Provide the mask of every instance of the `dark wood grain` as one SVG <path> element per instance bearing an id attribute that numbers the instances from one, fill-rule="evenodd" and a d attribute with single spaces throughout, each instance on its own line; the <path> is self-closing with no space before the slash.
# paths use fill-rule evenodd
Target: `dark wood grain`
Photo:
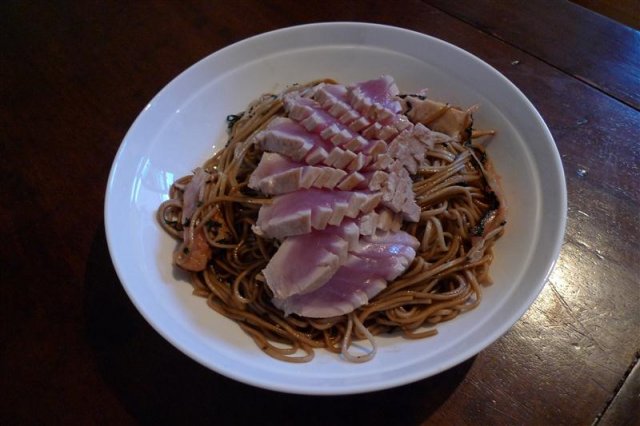
<path id="1" fill-rule="evenodd" d="M 546 0 L 529 1 L 523 0 L 513 0 L 494 2 L 489 0 L 452 2 L 445 0 L 424 0 L 428 3 L 453 16 L 457 17 L 490 34 L 605 92 L 636 109 L 640 108 L 640 32 L 594 13 L 568 1 Z M 640 4 L 636 2 L 635 12 L 640 14 Z"/>
<path id="2" fill-rule="evenodd" d="M 598 422 L 602 426 L 636 426 L 640 425 L 640 417 L 638 414 L 640 407 L 640 363 L 638 363 L 639 353 L 636 358 L 635 362 L 629 370 L 629 374 L 625 376 L 621 383 L 620 389 L 616 394 Z"/>
<path id="3" fill-rule="evenodd" d="M 640 3 L 635 0 L 571 0 L 572 2 L 594 11 L 631 27 L 640 30 Z"/>
<path id="4" fill-rule="evenodd" d="M 640 112 L 622 102 L 618 88 L 587 82 L 561 59 L 574 42 L 551 28 L 544 58 L 517 33 L 488 31 L 485 23 L 456 17 L 422 1 L 386 2 L 324 2 L 322 8 L 285 0 L 270 2 L 82 2 L 59 5 L 10 2 L 0 4 L 0 168 L 4 201 L 0 206 L 3 243 L 0 247 L 0 374 L 4 398 L 0 399 L 0 424 L 259 424 L 388 424 L 391 419 L 398 424 L 590 424 L 607 410 L 640 347 L 640 289 L 639 284 L 640 212 Z M 567 177 L 569 204 L 567 232 L 561 256 L 547 286 L 530 310 L 505 336 L 472 359 L 438 376 L 388 391 L 352 396 L 319 398 L 278 394 L 242 385 L 199 366 L 162 339 L 137 312 L 120 286 L 108 254 L 102 222 L 104 189 L 113 157 L 131 122 L 158 90 L 185 68 L 215 50 L 251 35 L 285 26 L 327 20 L 359 20 L 398 25 L 450 41 L 489 62 L 522 89 L 544 116 L 558 144 Z M 497 18 L 509 12 L 512 20 L 559 19 L 564 9 L 545 10 L 539 0 L 524 8 L 502 3 L 494 10 Z M 594 28 L 610 27 L 594 15 L 571 24 L 574 35 L 585 38 Z M 626 33 L 615 31 L 600 45 L 614 50 L 627 43 Z M 639 70 L 633 58 L 619 59 L 622 68 Z"/>

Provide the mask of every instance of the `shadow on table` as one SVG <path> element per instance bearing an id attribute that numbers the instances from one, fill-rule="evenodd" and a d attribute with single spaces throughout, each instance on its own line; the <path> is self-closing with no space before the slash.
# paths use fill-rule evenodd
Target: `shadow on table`
<path id="1" fill-rule="evenodd" d="M 425 420 L 443 403 L 462 381 L 473 363 L 473 359 L 431 378 L 394 389 L 358 395 L 322 397 L 292 395 L 263 390 L 239 383 L 213 372 L 185 356 L 160 336 L 140 315 L 128 298 L 119 281 L 110 259 L 103 227 L 97 232 L 92 245 L 85 278 L 86 332 L 99 369 L 105 381 L 130 414 L 143 424 L 303 424 L 307 425 L 344 424 L 378 424 L 382 421 L 393 419 L 393 424 L 415 424 Z"/>

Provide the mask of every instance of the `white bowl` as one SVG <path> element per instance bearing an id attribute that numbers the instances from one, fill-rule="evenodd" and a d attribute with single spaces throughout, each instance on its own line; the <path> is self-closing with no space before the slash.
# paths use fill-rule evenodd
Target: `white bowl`
<path id="1" fill-rule="evenodd" d="M 133 303 L 152 326 L 172 344 L 197 361 L 215 371 L 242 382 L 269 389 L 302 394 L 348 394 L 390 388 L 434 375 L 475 355 L 505 333 L 526 311 L 542 288 L 560 251 L 566 219 L 566 189 L 560 158 L 550 132 L 534 107 L 514 85 L 489 65 L 461 49 L 432 37 L 395 27 L 358 23 L 323 23 L 283 29 L 247 39 L 208 56 L 179 75 L 146 106 L 128 132 L 116 156 L 108 182 L 105 205 L 105 223 L 109 249 L 118 275 Z M 208 308 L 204 300 L 193 296 L 185 275 L 173 271 L 170 258 L 176 242 L 163 233 L 153 217 L 173 181 L 199 165 L 225 142 L 225 116 L 243 110 L 250 101 L 265 92 L 277 92 L 291 83 L 329 76 L 345 83 L 373 78 L 390 73 L 405 93 L 428 87 L 432 97 L 463 106 L 481 105 L 475 116 L 476 127 L 499 130 L 488 150 L 503 183 L 509 209 L 506 233 L 497 244 L 491 271 L 495 283 L 484 291 L 482 304 L 474 310 L 438 327 L 438 336 L 413 342 L 399 337 L 380 337 L 378 355 L 368 363 L 353 364 L 321 349 L 310 364 L 294 364 L 277 361 L 262 353 L 237 325 Z"/>

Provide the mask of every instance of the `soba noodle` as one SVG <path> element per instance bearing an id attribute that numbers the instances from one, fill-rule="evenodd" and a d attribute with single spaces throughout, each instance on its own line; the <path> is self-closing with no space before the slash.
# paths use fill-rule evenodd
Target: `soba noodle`
<path id="1" fill-rule="evenodd" d="M 209 307 L 236 322 L 254 341 L 259 348 L 272 357 L 289 362 L 309 362 L 314 356 L 314 350 L 321 348 L 340 354 L 349 361 L 360 362 L 373 358 L 377 349 L 374 336 L 386 333 L 400 333 L 410 340 L 436 335 L 436 324 L 451 320 L 477 306 L 481 302 L 482 287 L 490 283 L 489 268 L 493 257 L 492 246 L 504 229 L 504 221 L 486 234 L 482 228 L 487 214 L 495 209 L 499 202 L 487 183 L 488 165 L 483 147 L 469 138 L 465 141 L 451 140 L 437 144 L 425 154 L 427 160 L 414 179 L 413 187 L 421 213 L 419 223 L 405 222 L 403 229 L 421 241 L 415 259 L 408 269 L 367 304 L 346 315 L 323 319 L 304 318 L 294 314 L 286 316 L 271 304 L 272 294 L 261 273 L 278 246 L 278 241 L 262 238 L 252 232 L 260 206 L 270 203 L 270 198 L 249 188 L 246 184 L 262 155 L 250 136 L 266 126 L 272 118 L 284 115 L 282 97 L 278 95 L 262 95 L 241 115 L 228 117 L 230 132 L 227 144 L 201 167 L 211 176 L 200 194 L 201 202 L 187 222 L 182 218 L 183 190 L 193 176 L 186 176 L 176 181 L 171 188 L 168 200 L 158 208 L 158 222 L 175 239 L 187 240 L 180 246 L 187 250 L 197 232 L 204 232 L 207 242 L 215 252 L 204 272 L 191 272 L 192 293 L 206 299 Z M 368 340 L 371 350 L 356 350 L 360 355 L 352 354 L 352 341 Z M 294 86 L 291 90 L 300 90 L 303 86 Z M 305 86 L 312 86 L 320 82 L 314 81 Z"/>

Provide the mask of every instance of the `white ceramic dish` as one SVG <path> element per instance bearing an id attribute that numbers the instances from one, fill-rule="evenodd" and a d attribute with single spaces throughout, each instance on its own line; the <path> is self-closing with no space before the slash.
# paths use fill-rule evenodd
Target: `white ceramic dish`
<path id="1" fill-rule="evenodd" d="M 554 141 L 540 115 L 519 90 L 497 71 L 467 52 L 440 40 L 400 28 L 360 23 L 326 23 L 289 28 L 253 37 L 221 50 L 196 63 L 167 85 L 143 110 L 124 139 L 113 164 L 106 193 L 105 220 L 109 249 L 118 275 L 135 306 L 159 333 L 190 357 L 217 372 L 246 383 L 273 390 L 307 394 L 345 394 L 385 389 L 429 377 L 468 359 L 499 338 L 522 316 L 541 290 L 560 250 L 566 220 L 566 189 L 562 167 Z M 353 365 L 328 352 L 318 350 L 312 364 L 291 364 L 274 360 L 257 349 L 251 339 L 233 323 L 207 308 L 204 300 L 193 296 L 185 277 L 171 268 L 171 255 L 176 243 L 162 232 L 153 216 L 172 182 L 201 163 L 225 142 L 225 116 L 240 111 L 260 93 L 280 90 L 288 84 L 329 76 L 345 83 L 373 78 L 385 73 L 394 76 L 401 90 L 409 92 L 428 86 L 433 97 L 461 105 L 482 105 L 476 116 L 477 127 L 499 129 L 488 151 L 503 180 L 509 211 L 507 232 L 497 245 L 492 271 L 495 283 L 486 290 L 480 307 L 440 327 L 437 337 L 416 341 L 382 336 L 378 355 L 368 363 Z"/>

